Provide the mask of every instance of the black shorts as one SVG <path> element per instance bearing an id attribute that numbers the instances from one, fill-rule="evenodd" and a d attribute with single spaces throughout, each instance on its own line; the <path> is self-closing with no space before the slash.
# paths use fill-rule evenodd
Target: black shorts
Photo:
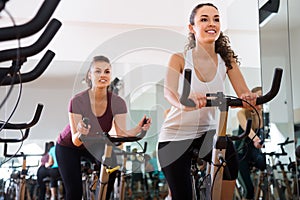
<path id="1" fill-rule="evenodd" d="M 180 157 L 186 155 L 192 158 L 194 153 L 198 150 L 198 154 L 199 158 L 207 162 L 211 163 L 212 156 L 213 140 L 213 136 L 215 132 L 214 130 L 206 133 L 199 138 L 192 140 L 175 141 L 165 142 L 160 142 L 158 146 L 158 150 L 160 164 L 162 168 L 167 166 L 171 164 Z M 224 167 L 223 180 L 233 180 L 237 179 L 238 173 L 238 169 L 239 165 L 238 158 L 233 142 L 226 136 L 226 151 L 225 156 L 226 166 Z M 184 165 L 187 163 L 181 163 Z"/>

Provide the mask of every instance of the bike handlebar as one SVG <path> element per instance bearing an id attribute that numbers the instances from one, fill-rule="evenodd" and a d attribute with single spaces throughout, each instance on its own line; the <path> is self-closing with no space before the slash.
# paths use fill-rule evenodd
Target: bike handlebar
<path id="1" fill-rule="evenodd" d="M 38 53 L 44 49 L 49 43 L 53 38 L 61 26 L 61 22 L 56 19 L 52 19 L 42 34 L 37 41 L 33 44 L 27 47 L 23 47 L 19 48 L 11 49 L 0 51 L 0 62 L 12 60 L 16 60 L 18 57 L 22 58 L 26 58 L 34 55 Z M 16 53 L 19 52 L 19 55 Z"/>
<path id="2" fill-rule="evenodd" d="M 212 99 L 207 99 L 206 107 L 210 107 L 214 106 L 219 107 L 221 111 L 227 111 L 229 106 L 243 106 L 243 101 L 242 99 L 226 97 L 225 96 L 222 92 L 219 92 L 215 93 L 210 93 L 205 95 L 208 97 L 212 97 Z M 256 105 L 259 105 L 267 102 L 273 99 L 278 93 L 280 86 L 283 70 L 280 68 L 276 68 L 275 71 L 272 84 L 270 91 L 266 94 L 256 99 Z M 190 94 L 191 76 L 192 71 L 189 69 L 185 69 L 184 74 L 184 81 L 182 95 L 180 98 L 180 103 L 186 106 L 190 107 L 194 107 L 196 106 L 195 102 L 191 99 L 188 98 Z M 246 129 L 244 133 L 238 136 L 231 136 L 230 138 L 233 140 L 240 140 L 246 137 L 250 133 L 252 121 L 248 119 Z M 261 145 L 262 143 L 264 141 L 261 141 Z"/>
<path id="3" fill-rule="evenodd" d="M 22 129 L 28 129 L 36 124 L 39 120 L 43 107 L 43 105 L 42 104 L 38 104 L 37 108 L 36 109 L 35 114 L 31 122 L 27 123 L 11 124 L 13 123 L 5 123 L 3 128 L 6 129 L 17 129 L 15 130 Z M 3 126 L 3 122 L 0 122 L 0 126 L 2 127 Z"/>
<path id="4" fill-rule="evenodd" d="M 248 136 L 251 130 L 252 125 L 252 121 L 253 120 L 249 119 L 248 118 L 245 131 L 241 134 L 237 136 L 232 135 L 231 137 L 230 135 L 231 140 L 235 141 L 243 139 Z"/>
<path id="5" fill-rule="evenodd" d="M 256 105 L 264 104 L 265 103 L 273 99 L 278 93 L 280 86 L 283 70 L 280 68 L 276 68 L 275 71 L 272 84 L 270 91 L 266 94 L 256 99 Z M 227 106 L 243 106 L 243 101 L 240 99 L 235 99 L 229 98 L 224 96 L 222 92 L 219 92 L 215 94 L 207 94 L 208 97 L 217 97 L 214 99 L 207 99 L 207 102 L 206 107 L 216 106 L 220 106 L 222 103 L 226 103 Z M 185 69 L 184 74 L 185 80 L 183 86 L 183 90 L 182 95 L 180 99 L 180 103 L 186 106 L 193 107 L 196 105 L 192 100 L 188 98 L 189 94 L 190 94 L 191 74 L 192 73 L 190 69 Z"/>
<path id="6" fill-rule="evenodd" d="M 144 131 L 142 132 L 136 136 L 124 137 L 111 137 L 108 132 L 97 133 L 96 139 L 97 138 L 98 139 L 100 138 L 105 144 L 107 141 L 107 140 L 111 142 L 112 143 L 118 143 L 129 142 L 133 142 L 141 140 L 145 136 L 146 132 L 147 131 Z M 85 141 L 91 139 L 89 140 L 94 140 L 95 138 L 95 136 L 88 136 L 81 134 L 79 137 L 79 138 L 81 141 Z"/>
<path id="7" fill-rule="evenodd" d="M 100 137 L 101 141 L 102 139 L 105 143 L 109 141 L 112 143 L 118 143 L 129 142 L 133 142 L 138 141 L 144 138 L 147 132 L 147 131 L 142 130 L 141 133 L 136 136 L 122 137 L 111 137 L 108 132 L 97 133 L 96 136 L 98 138 Z M 81 134 L 79 137 L 79 138 L 81 141 L 90 140 L 94 140 L 95 138 L 95 136 L 90 136 Z M 143 125 L 146 124 L 148 119 L 146 117 L 143 122 Z M 83 121 L 87 121 L 88 122 L 87 118 L 83 118 Z"/>
<path id="8" fill-rule="evenodd" d="M 294 143 L 294 140 L 289 140 L 289 137 L 287 137 L 287 138 L 283 143 L 279 143 L 276 145 L 279 145 L 281 150 L 281 152 L 279 153 L 275 152 L 263 153 L 266 155 L 279 157 L 280 156 L 284 156 L 288 155 L 284 148 L 285 145 L 292 143 Z"/>
<path id="9" fill-rule="evenodd" d="M 47 51 L 39 62 L 36 66 L 32 71 L 26 73 L 20 74 L 20 79 L 15 77 L 7 76 L 1 81 L 0 85 L 4 86 L 5 85 L 17 84 L 21 82 L 24 83 L 32 81 L 36 79 L 40 76 L 42 75 L 42 74 L 46 69 L 49 65 L 53 59 L 55 55 L 55 53 L 49 50 L 47 50 Z"/>
<path id="10" fill-rule="evenodd" d="M 8 146 L 7 148 L 7 143 L 4 143 L 4 157 L 21 157 L 25 158 L 29 156 L 43 156 L 43 154 L 25 154 L 22 152 L 19 153 L 21 154 L 8 154 L 7 151 Z"/>
<path id="11" fill-rule="evenodd" d="M 279 143 L 276 145 L 282 146 L 286 145 L 290 143 L 294 143 L 294 140 L 289 140 L 289 137 L 287 137 L 285 141 L 281 143 Z"/>
<path id="12" fill-rule="evenodd" d="M 135 155 L 139 154 L 137 155 L 145 154 L 147 150 L 148 143 L 146 142 L 144 142 L 144 146 L 142 147 L 142 151 L 133 152 L 131 151 L 132 152 L 125 151 L 120 149 L 119 153 L 117 150 L 115 153 L 117 155 L 127 155 L 125 156 L 131 155 Z"/>
<path id="13" fill-rule="evenodd" d="M 263 155 L 268 155 L 272 157 L 273 156 L 279 157 L 280 156 L 284 156 L 289 155 L 285 152 L 279 153 L 277 153 L 273 151 L 274 152 L 263 152 Z"/>
<path id="14" fill-rule="evenodd" d="M 34 34 L 43 28 L 50 18 L 51 16 L 54 12 L 60 0 L 45 0 L 38 11 L 34 18 L 30 21 L 26 23 L 21 25 L 2 28 L 0 28 L 0 41 L 4 41 L 23 38 Z"/>
<path id="15" fill-rule="evenodd" d="M 24 134 L 21 138 L 17 139 L 5 138 L 0 138 L 0 143 L 15 143 L 23 141 L 28 138 L 30 129 L 28 129 L 30 128 L 26 129 Z"/>

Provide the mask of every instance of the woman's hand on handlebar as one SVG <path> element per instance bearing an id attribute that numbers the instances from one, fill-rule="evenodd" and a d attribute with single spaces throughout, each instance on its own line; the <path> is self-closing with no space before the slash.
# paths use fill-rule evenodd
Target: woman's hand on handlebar
<path id="1" fill-rule="evenodd" d="M 249 105 L 250 104 L 255 107 L 259 108 L 258 107 L 257 105 L 256 107 L 256 100 L 258 96 L 256 93 L 248 92 L 246 93 L 244 93 L 240 95 L 240 98 L 248 102 L 249 103 L 249 104 L 248 105 L 247 103 L 243 102 L 243 107 L 248 109 L 252 109 L 250 110 L 254 109 Z"/>
<path id="2" fill-rule="evenodd" d="M 83 120 L 80 120 L 77 125 L 77 132 L 79 132 L 81 134 L 86 135 L 88 134 L 91 127 L 91 125 L 87 124 L 85 124 Z"/>
<path id="3" fill-rule="evenodd" d="M 143 131 L 142 130 L 146 131 L 149 130 L 149 129 L 151 125 L 151 118 L 147 118 L 146 116 L 142 116 L 144 117 L 139 121 L 138 126 L 139 128 L 140 126 L 140 130 L 139 132 Z"/>
<path id="4" fill-rule="evenodd" d="M 253 140 L 253 144 L 255 148 L 259 149 L 263 147 L 264 146 L 260 138 L 260 136 L 259 138 L 256 134 L 255 137 L 251 140 Z"/>
<path id="5" fill-rule="evenodd" d="M 206 106 L 207 102 L 207 98 L 205 94 L 199 93 L 191 93 L 189 97 L 189 99 L 191 99 L 196 105 L 195 107 L 191 107 L 183 105 L 182 104 L 182 109 L 185 111 L 191 111 L 199 109 Z"/>

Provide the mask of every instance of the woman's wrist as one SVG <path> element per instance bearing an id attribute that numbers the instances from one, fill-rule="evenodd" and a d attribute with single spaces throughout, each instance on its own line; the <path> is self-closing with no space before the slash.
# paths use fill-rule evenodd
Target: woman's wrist
<path id="1" fill-rule="evenodd" d="M 259 136 L 255 134 L 252 138 L 252 140 L 255 144 L 255 142 L 260 142 L 260 140 Z"/>
<path id="2" fill-rule="evenodd" d="M 137 126 L 131 129 L 126 131 L 122 131 L 116 134 L 120 137 L 135 137 L 138 133 L 139 135 L 139 126 Z"/>
<path id="3" fill-rule="evenodd" d="M 80 142 L 82 142 L 81 137 L 82 134 L 79 132 L 78 131 L 77 137 Z"/>
<path id="4" fill-rule="evenodd" d="M 142 130 L 142 127 L 139 125 L 137 125 L 135 129 L 135 135 L 139 134 Z"/>
<path id="5" fill-rule="evenodd" d="M 74 145 L 76 146 L 80 146 L 82 143 L 81 138 L 80 140 L 80 136 L 83 135 L 79 132 L 77 132 L 73 135 L 72 140 Z"/>

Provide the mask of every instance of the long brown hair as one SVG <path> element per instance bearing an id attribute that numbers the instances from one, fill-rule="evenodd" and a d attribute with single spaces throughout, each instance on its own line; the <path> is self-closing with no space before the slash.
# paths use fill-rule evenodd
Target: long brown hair
<path id="1" fill-rule="evenodd" d="M 228 36 L 224 35 L 223 32 L 221 32 L 219 37 L 218 38 L 215 42 L 215 52 L 220 54 L 220 55 L 224 61 L 228 69 L 232 69 L 232 65 L 231 64 L 233 58 L 239 65 L 240 63 L 238 57 L 231 48 L 230 43 Z M 199 9 L 204 6 L 209 6 L 213 7 L 217 10 L 219 9 L 214 5 L 210 3 L 204 3 L 202 4 L 198 4 L 192 11 L 190 16 L 189 23 L 192 25 L 196 24 L 195 23 L 194 19 L 198 9 Z M 188 36 L 189 43 L 185 46 L 185 48 L 186 51 L 195 47 L 196 45 L 196 40 L 194 34 L 190 32 Z"/>

